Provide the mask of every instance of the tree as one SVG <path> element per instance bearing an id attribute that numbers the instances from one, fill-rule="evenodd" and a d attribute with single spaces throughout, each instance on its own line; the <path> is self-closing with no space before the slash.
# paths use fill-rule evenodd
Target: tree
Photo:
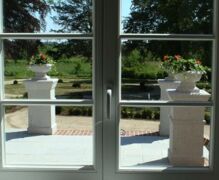
<path id="1" fill-rule="evenodd" d="M 213 1 L 211 0 L 162 0 L 164 1 L 156 0 L 132 0 L 132 3 L 130 16 L 125 18 L 124 22 L 124 28 L 123 28 L 125 32 L 134 33 L 147 33 L 151 32 L 158 33 L 212 33 L 212 21 Z"/>
<path id="2" fill-rule="evenodd" d="M 45 18 L 50 9 L 49 4 L 50 1 L 42 0 L 13 0 L 7 1 L 9 0 L 5 0 L 3 1 L 4 9 L 4 32 L 14 33 L 17 32 L 37 32 L 45 29 Z M 21 40 L 8 40 L 6 41 L 5 42 L 5 51 L 6 57 L 11 58 L 17 59 L 18 58 L 30 57 L 33 53 L 34 52 L 36 52 L 37 48 L 41 41 L 37 40 L 27 40 L 29 41 Z"/>
<path id="3" fill-rule="evenodd" d="M 181 33 L 186 34 L 190 33 L 205 34 L 212 33 L 212 25 L 213 1 L 209 0 L 162 0 L 164 1 L 156 0 L 132 0 L 132 3 L 130 16 L 125 18 L 123 22 L 123 29 L 125 33 Z M 127 41 L 124 45 L 124 49 L 130 52 L 132 50 L 139 47 L 141 49 L 148 48 L 152 51 L 161 56 L 168 53 L 171 54 L 179 53 L 185 55 L 185 56 L 190 55 L 191 51 L 195 54 L 208 54 L 204 56 L 210 57 L 211 48 L 208 43 L 198 42 L 194 43 L 190 42 L 184 43 L 166 41 L 149 41 L 145 42 L 141 41 Z M 204 47 L 205 53 L 202 52 Z M 207 57 L 201 57 L 202 59 Z"/>
<path id="4" fill-rule="evenodd" d="M 42 0 L 31 0 L 33 1 L 27 0 L 13 0 L 7 1 L 9 0 L 5 0 L 3 1 L 4 5 L 4 31 L 7 32 L 34 32 L 39 31 L 44 28 L 45 28 L 45 17 L 49 10 L 50 9 L 48 3 L 50 1 Z"/>
<path id="5" fill-rule="evenodd" d="M 92 0 L 69 0 L 63 1 L 59 0 L 52 7 L 56 14 L 53 18 L 54 22 L 60 26 L 62 27 L 58 30 L 54 30 L 54 31 L 59 32 L 63 32 L 86 33 L 92 33 Z M 92 54 L 92 42 L 87 40 L 88 41 L 82 40 L 68 40 L 68 43 L 62 44 L 60 44 L 60 50 L 65 51 L 63 52 L 68 52 L 68 56 L 69 55 L 82 55 L 91 58 Z M 70 49 L 73 51 L 69 52 L 68 51 L 68 49 Z"/>

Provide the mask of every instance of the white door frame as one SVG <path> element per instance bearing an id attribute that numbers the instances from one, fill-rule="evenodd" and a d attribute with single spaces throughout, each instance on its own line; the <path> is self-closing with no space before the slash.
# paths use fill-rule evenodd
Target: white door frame
<path id="1" fill-rule="evenodd" d="M 219 31 L 218 15 L 219 3 L 214 0 L 214 26 L 212 35 L 179 35 L 147 34 L 135 35 L 129 34 L 119 35 L 119 11 L 120 5 L 118 0 L 95 0 L 96 9 L 95 12 L 95 48 L 94 52 L 96 61 L 94 65 L 96 69 L 94 77 L 95 79 L 95 93 L 94 97 L 95 113 L 96 119 L 95 124 L 96 132 L 95 145 L 97 152 L 95 171 L 84 170 L 58 169 L 19 169 L 1 168 L 0 173 L 0 178 L 5 180 L 20 179 L 28 179 L 36 180 L 40 179 L 55 180 L 73 179 L 82 180 L 90 179 L 119 180 L 124 179 L 128 180 L 163 179 L 185 179 L 189 180 L 197 179 L 204 180 L 208 179 L 213 180 L 218 176 L 219 164 L 219 150 L 219 139 L 213 137 L 219 137 L 219 121 L 215 121 L 219 118 L 219 111 L 217 110 L 219 106 L 219 96 L 216 96 L 216 92 L 219 92 L 219 78 L 216 78 L 219 73 L 219 64 L 214 60 L 213 80 L 214 84 L 213 89 L 213 105 L 214 110 L 212 126 L 211 140 L 211 168 L 205 171 L 201 169 L 174 169 L 166 171 L 154 170 L 140 172 L 126 171 L 118 171 L 118 141 L 119 113 L 120 105 L 133 104 L 131 105 L 168 106 L 164 103 L 160 102 L 131 102 L 121 101 L 119 96 L 120 88 L 120 81 L 119 77 L 120 71 L 119 63 L 120 53 L 120 38 L 142 39 L 163 40 L 163 39 L 194 40 L 210 39 L 213 43 L 213 59 L 217 60 L 219 56 Z M 60 100 L 52 101 L 34 100 L 28 101 L 24 100 L 7 100 L 0 96 L 1 110 L 3 105 L 17 104 L 21 105 L 34 104 L 55 104 L 64 105 L 69 104 L 73 105 L 82 103 L 86 104 L 91 102 L 84 102 Z M 19 34 L 6 34 L 0 33 L 0 40 L 2 45 L 2 40 L 11 37 L 24 39 L 38 38 L 57 38 L 60 36 L 63 38 L 79 38 L 74 35 L 68 34 L 57 35 L 45 34 L 32 35 L 23 33 Z M 108 89 L 112 89 L 111 103 L 111 107 L 109 112 L 109 106 L 107 94 Z M 1 66 L 0 88 L 3 90 L 3 66 Z M 2 26 L 0 26 L 0 32 L 4 32 Z M 3 65 L 3 59 L 1 59 L 1 65 Z M 0 2 L 0 10 L 2 2 L 2 0 Z M 102 135 L 102 125 L 104 133 Z M 103 161 L 103 170 L 102 167 L 102 159 Z M 107 115 L 110 111 L 110 116 Z M 102 151 L 102 144 L 103 146 L 103 154 Z"/>
<path id="2" fill-rule="evenodd" d="M 37 100 L 26 100 L 4 99 L 4 59 L 3 50 L 0 51 L 0 94 L 0 98 L 1 130 L 1 139 L 2 139 L 0 147 L 1 160 L 0 164 L 0 179 L 9 180 L 15 179 L 30 180 L 28 179 L 35 180 L 43 179 L 48 180 L 67 180 L 71 179 L 86 180 L 88 179 L 93 180 L 102 180 L 102 127 L 103 117 L 102 84 L 102 41 L 102 0 L 93 0 L 93 5 L 94 9 L 93 14 L 93 34 L 83 34 L 65 33 L 61 34 L 55 33 L 41 33 L 37 34 L 31 33 L 3 33 L 3 0 L 0 0 L 0 44 L 3 45 L 3 41 L 8 38 L 15 39 L 89 39 L 93 40 L 93 100 Z M 10 167 L 2 166 L 4 163 L 4 117 L 4 105 L 38 105 L 52 104 L 55 105 L 93 105 L 94 123 L 93 122 L 95 131 L 94 136 L 94 167 L 86 169 L 80 169 L 72 167 L 56 167 L 46 166 L 41 168 L 39 167 Z"/>
<path id="3" fill-rule="evenodd" d="M 196 34 L 124 34 L 120 34 L 120 0 L 105 0 L 104 7 L 103 39 L 103 56 L 104 62 L 103 67 L 104 71 L 103 75 L 104 105 L 104 111 L 103 142 L 103 154 L 104 158 L 103 165 L 104 180 L 143 180 L 147 179 L 154 180 L 166 179 L 193 180 L 195 179 L 204 180 L 208 179 L 213 180 L 219 175 L 219 155 L 215 152 L 219 152 L 219 138 L 214 138 L 219 136 L 219 112 L 219 97 L 216 92 L 219 92 L 219 78 L 217 78 L 219 71 L 219 63 L 215 60 L 219 60 L 219 1 L 214 0 L 214 18 L 213 33 L 208 35 Z M 186 106 L 212 106 L 213 112 L 213 119 L 211 123 L 211 137 L 210 168 L 172 168 L 164 170 L 158 168 L 143 170 L 139 170 L 135 171 L 131 170 L 119 170 L 118 164 L 119 154 L 119 131 L 120 105 L 142 107 L 149 106 L 153 107 L 154 106 L 177 106 L 181 105 Z M 213 84 L 212 91 L 212 102 L 198 103 L 185 102 L 181 103 L 169 103 L 162 101 L 129 101 L 121 100 L 120 77 L 120 60 L 121 56 L 120 47 L 120 43 L 121 39 L 140 40 L 177 40 L 181 41 L 185 40 L 192 41 L 211 41 L 213 49 L 212 51 L 213 57 L 212 73 L 213 77 L 212 80 Z M 107 89 L 112 89 L 111 106 L 111 119 L 107 118 L 105 114 L 108 112 L 108 106 Z"/>

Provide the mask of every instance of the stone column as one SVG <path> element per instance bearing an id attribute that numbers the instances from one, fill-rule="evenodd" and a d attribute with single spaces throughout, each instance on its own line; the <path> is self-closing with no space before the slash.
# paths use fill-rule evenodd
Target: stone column
<path id="1" fill-rule="evenodd" d="M 170 107 L 161 107 L 160 110 L 160 119 L 159 132 L 161 136 L 169 136 L 169 125 Z M 160 98 L 162 100 L 169 100 L 168 93 L 167 94 L 167 89 L 176 89 L 180 82 L 175 80 L 162 79 L 158 79 L 158 83 L 160 87 L 161 91 Z"/>
<path id="2" fill-rule="evenodd" d="M 204 121 L 203 123 L 204 115 L 204 111 L 205 107 L 171 107 L 170 126 L 170 144 L 168 152 L 168 157 L 171 164 L 177 166 L 204 166 L 203 151 L 203 143 Z M 200 92 L 186 93 L 178 92 L 175 90 L 168 90 L 168 94 L 171 100 L 180 102 L 187 101 L 208 101 L 210 94 L 203 90 L 198 91 Z"/>
<path id="3" fill-rule="evenodd" d="M 55 106 L 53 105 L 49 105 L 51 106 L 29 106 L 28 109 L 28 133 L 45 134 L 50 135 L 55 133 L 56 129 L 55 110 Z M 46 80 L 27 80 L 24 82 L 26 90 L 27 90 L 29 99 L 55 99 L 55 88 L 57 84 L 58 80 L 59 79 L 48 79 Z"/>

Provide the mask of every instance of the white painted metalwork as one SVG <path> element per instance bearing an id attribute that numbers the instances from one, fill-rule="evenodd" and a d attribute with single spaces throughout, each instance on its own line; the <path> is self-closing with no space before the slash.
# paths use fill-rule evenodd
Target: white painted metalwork
<path id="1" fill-rule="evenodd" d="M 23 167 L 21 171 L 14 168 L 4 169 L 0 169 L 0 179 L 10 180 L 13 179 L 29 179 L 30 176 L 32 180 L 45 179 L 51 180 L 70 179 L 84 179 L 127 180 L 141 180 L 150 179 L 154 180 L 165 179 L 184 179 L 191 180 L 195 179 L 204 180 L 208 179 L 215 180 L 219 173 L 219 153 L 219 139 L 214 137 L 219 137 L 219 109 L 219 96 L 216 95 L 219 91 L 219 63 L 217 62 L 219 58 L 219 15 L 218 11 L 219 5 L 218 1 L 214 0 L 214 23 L 212 35 L 169 34 L 119 34 L 119 0 L 95 0 L 95 8 L 94 37 L 90 34 L 57 34 L 7 33 L 2 33 L 2 3 L 3 0 L 0 0 L 0 40 L 7 39 L 95 39 L 93 54 L 95 58 L 94 66 L 95 68 L 95 73 L 93 73 L 94 83 L 93 100 L 13 100 L 3 99 L 3 96 L 0 96 L 0 101 L 1 109 L 0 114 L 3 119 L 3 106 L 10 105 L 49 105 L 47 104 L 59 105 L 94 106 L 95 128 L 95 148 L 96 154 L 101 154 L 96 157 L 95 170 L 90 173 L 83 170 L 73 171 L 66 171 L 60 167 L 54 173 L 54 169 L 49 167 L 45 169 L 44 168 L 38 169 L 33 168 L 29 171 Z M 118 163 L 118 148 L 119 142 L 118 138 L 120 113 L 120 106 L 131 106 L 135 107 L 150 106 L 204 106 L 213 107 L 213 120 L 211 123 L 212 128 L 211 135 L 211 151 L 210 168 L 175 168 L 167 169 L 151 168 L 147 170 L 143 169 L 139 170 L 133 169 L 119 170 Z M 174 40 L 209 41 L 213 42 L 213 77 L 212 102 L 195 102 L 191 103 L 185 102 L 151 101 L 124 101 L 119 98 L 121 81 L 119 78 L 120 72 L 118 64 L 120 55 L 120 43 L 122 39 L 135 40 Z M 111 115 L 112 121 L 106 121 L 107 106 L 106 105 L 107 97 L 105 93 L 108 88 L 113 89 Z M 1 74 L 0 79 L 1 83 L 0 87 L 0 91 L 3 92 L 3 66 L 3 61 L 1 60 L 0 70 Z M 4 150 L 2 155 L 4 158 Z M 5 138 L 2 135 L 1 139 Z"/>
<path id="2" fill-rule="evenodd" d="M 0 98 L 0 104 L 1 108 L 0 111 L 1 119 L 5 118 L 4 117 L 4 107 L 12 105 L 27 105 L 25 106 L 38 105 L 42 106 L 51 105 L 74 106 L 92 106 L 93 108 L 94 128 L 93 126 L 94 138 L 94 154 L 93 159 L 94 165 L 88 168 L 83 166 L 78 167 L 60 166 L 14 166 L 8 166 L 3 163 L 4 167 L 0 169 L 0 179 L 10 180 L 15 178 L 18 179 L 27 179 L 27 177 L 31 177 L 33 180 L 40 179 L 56 180 L 61 179 L 89 179 L 102 180 L 102 125 L 103 115 L 102 110 L 103 106 L 102 97 L 103 94 L 102 89 L 102 63 L 103 59 L 102 54 L 102 21 L 102 0 L 93 0 L 93 13 L 92 11 L 93 19 L 93 34 L 86 34 L 64 33 L 3 33 L 3 6 L 3 0 L 0 0 L 0 39 L 2 44 L 4 39 L 68 39 L 91 40 L 93 45 L 92 52 L 94 62 L 93 63 L 93 85 L 92 100 L 77 99 L 61 100 L 31 99 L 4 99 L 4 93 L 2 93 L 4 88 L 3 81 L 4 83 L 4 73 L 3 69 L 4 65 L 2 58 L 0 68 L 1 74 L 0 78 L 2 85 L 0 88 L 0 92 L 3 94 Z M 2 147 L 1 157 L 5 157 L 4 151 L 4 147 Z M 1 140 L 6 139 L 2 135 Z M 4 145 L 3 140 L 0 144 Z M 3 124 L 0 125 L 3 127 Z"/>
<path id="3" fill-rule="evenodd" d="M 86 40 L 93 39 L 93 35 L 91 34 L 83 34 L 65 33 L 0 33 L 0 39 L 75 39 Z"/>
<path id="4" fill-rule="evenodd" d="M 202 106 L 209 107 L 213 106 L 213 103 L 209 101 L 204 102 L 196 101 L 198 102 L 192 101 L 194 102 L 181 101 L 175 102 L 177 101 L 170 101 L 158 100 L 152 101 L 142 100 L 136 101 L 130 100 L 132 101 L 127 100 L 123 100 L 119 102 L 120 106 L 133 107 L 165 107 L 176 106 L 180 107 L 191 106 L 197 106 L 195 107 Z"/>
<path id="5" fill-rule="evenodd" d="M 69 100 L 58 100 L 40 99 L 21 99 L 17 100 L 13 99 L 5 99 L 0 101 L 0 104 L 5 106 L 8 105 L 29 105 L 27 104 L 34 105 L 49 105 L 49 104 L 53 105 L 57 105 L 70 106 L 68 105 L 77 106 L 90 106 L 94 104 L 93 101 L 94 100 L 85 100 L 81 99 Z"/>
<path id="6" fill-rule="evenodd" d="M 134 40 L 163 40 L 168 41 L 166 40 L 181 41 L 211 41 L 215 39 L 215 36 L 212 34 L 207 35 L 201 34 L 172 34 L 174 33 L 166 34 L 134 34 L 128 33 L 126 34 L 121 34 L 120 37 L 121 39 Z"/>

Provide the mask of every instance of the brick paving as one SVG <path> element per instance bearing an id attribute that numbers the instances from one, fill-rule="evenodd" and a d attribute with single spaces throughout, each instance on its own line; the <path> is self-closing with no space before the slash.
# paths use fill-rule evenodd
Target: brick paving
<path id="1" fill-rule="evenodd" d="M 62 129 L 58 129 L 55 134 L 56 135 L 66 135 L 73 136 L 71 135 L 78 136 L 88 136 L 92 135 L 93 132 L 89 130 L 78 130 Z M 137 136 L 159 136 L 159 132 L 145 131 L 128 131 L 122 130 L 121 129 L 120 134 L 122 137 Z"/>

